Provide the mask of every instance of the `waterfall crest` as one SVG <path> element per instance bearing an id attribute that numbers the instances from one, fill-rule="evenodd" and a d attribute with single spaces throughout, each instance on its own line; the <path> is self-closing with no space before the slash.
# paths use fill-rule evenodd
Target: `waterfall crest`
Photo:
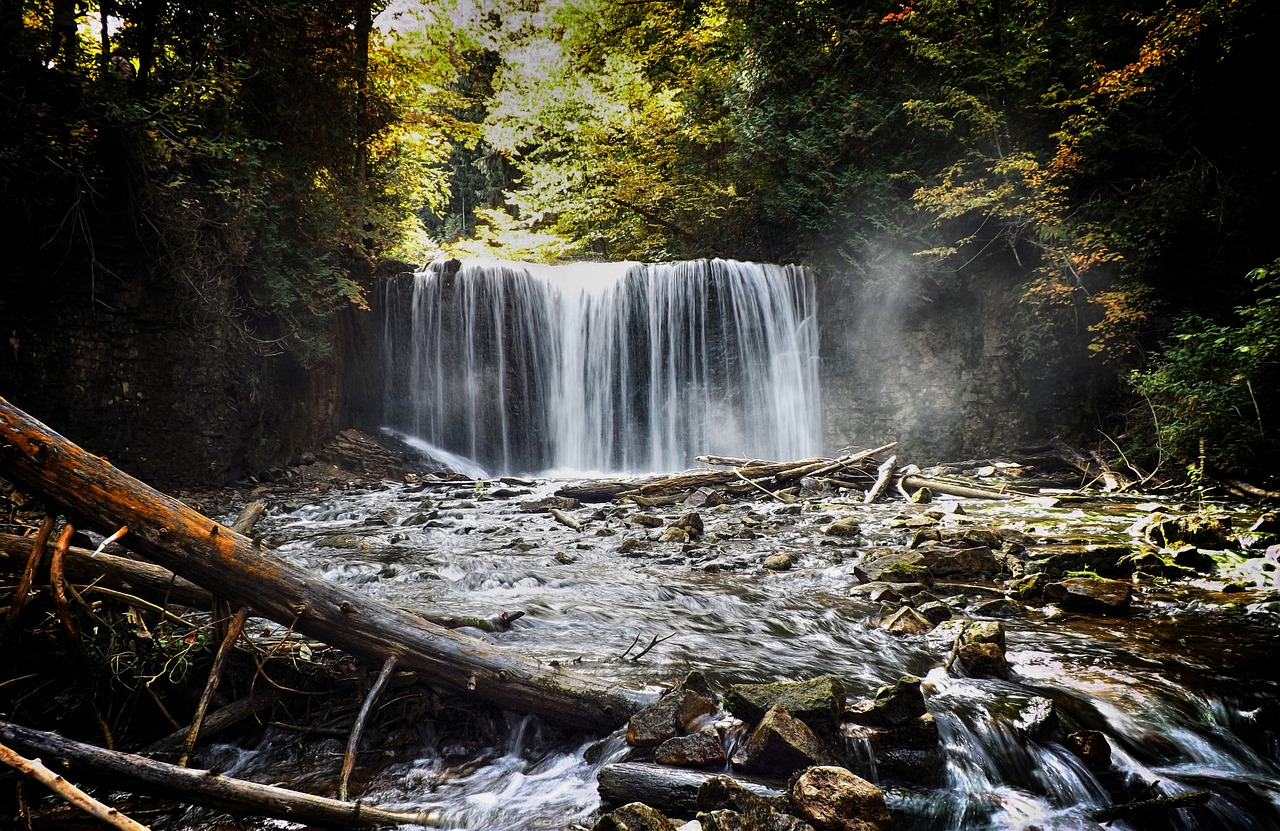
<path id="1" fill-rule="evenodd" d="M 652 472 L 684 469 L 701 453 L 786 459 L 816 455 L 821 442 L 814 284 L 803 268 L 719 260 L 701 260 L 669 264 L 599 263 L 550 266 L 484 261 L 435 263 L 416 273 L 410 297 L 385 298 L 387 365 L 384 411 L 390 426 L 500 473 L 564 471 Z"/>

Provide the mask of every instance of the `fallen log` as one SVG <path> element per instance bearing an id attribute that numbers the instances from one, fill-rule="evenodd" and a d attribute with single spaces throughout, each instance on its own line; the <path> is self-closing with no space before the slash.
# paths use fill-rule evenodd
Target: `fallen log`
<path id="1" fill-rule="evenodd" d="M 1198 791 L 1168 796 L 1161 795 L 1153 798 L 1112 805 L 1090 812 L 1088 819 L 1101 824 L 1108 824 L 1115 820 L 1147 815 L 1154 812 L 1200 806 L 1206 804 L 1212 796 L 1212 791 Z"/>
<path id="2" fill-rule="evenodd" d="M 0 721 L 0 742 L 48 760 L 52 759 L 76 772 L 77 777 L 119 789 L 171 799 L 227 812 L 236 816 L 265 816 L 332 827 L 355 827 L 394 824 L 436 825 L 440 819 L 434 814 L 393 811 L 356 803 L 347 803 L 277 787 L 231 778 L 211 771 L 185 768 L 131 754 L 112 751 L 71 740 L 56 734 L 39 731 Z"/>
<path id="3" fill-rule="evenodd" d="M 618 806 L 634 802 L 641 802 L 666 813 L 678 815 L 685 814 L 691 815 L 697 810 L 697 793 L 703 782 L 715 776 L 727 776 L 724 770 L 708 771 L 637 762 L 621 762 L 606 765 L 599 771 L 597 785 L 602 801 L 609 806 Z M 746 778 L 735 775 L 732 777 L 749 790 L 763 796 L 778 796 L 785 793 L 786 783 Z"/>
<path id="4" fill-rule="evenodd" d="M 902 475 L 900 480 L 902 488 L 908 492 L 926 488 L 935 493 L 966 498 L 993 499 L 1000 500 L 1028 496 L 1024 493 L 960 484 L 946 480 L 912 474 Z"/>
<path id="5" fill-rule="evenodd" d="M 177 577 L 169 570 L 149 563 L 103 553 L 96 555 L 90 550 L 73 546 L 67 549 L 65 557 L 65 575 L 78 583 L 99 581 L 99 585 L 120 589 L 159 604 L 168 602 L 207 610 L 213 598 L 210 592 L 184 579 Z M 32 547 L 32 538 L 0 533 L 0 568 L 8 568 L 8 563 L 25 557 Z M 45 548 L 51 555 L 54 545 L 46 540 Z"/>
<path id="6" fill-rule="evenodd" d="M 348 651 L 376 667 L 395 655 L 399 668 L 420 673 L 427 683 L 500 707 L 539 716 L 555 723 L 579 729 L 612 730 L 636 711 L 640 703 L 631 693 L 589 676 L 575 674 L 430 623 L 410 613 L 315 576 L 271 556 L 260 543 L 215 522 L 176 499 L 159 492 L 88 453 L 0 397 L 0 475 L 30 492 L 42 495 L 106 529 L 127 525 L 130 549 L 234 603 L 313 638 Z"/>

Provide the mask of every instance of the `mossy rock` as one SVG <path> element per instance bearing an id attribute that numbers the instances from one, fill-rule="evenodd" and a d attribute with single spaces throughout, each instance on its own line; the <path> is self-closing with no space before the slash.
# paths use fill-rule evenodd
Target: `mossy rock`
<path id="1" fill-rule="evenodd" d="M 724 707 L 736 717 L 750 724 L 756 724 L 771 707 L 780 706 L 792 716 L 802 721 L 820 735 L 831 735 L 838 729 L 844 709 L 846 694 L 843 682 L 837 676 L 824 676 L 806 681 L 791 682 L 787 681 L 761 684 L 739 684 L 730 686 L 723 696 Z"/>

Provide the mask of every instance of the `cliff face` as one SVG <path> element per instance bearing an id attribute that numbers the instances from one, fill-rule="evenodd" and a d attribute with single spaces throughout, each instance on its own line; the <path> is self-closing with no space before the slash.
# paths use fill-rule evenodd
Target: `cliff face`
<path id="1" fill-rule="evenodd" d="M 111 279 L 33 281 L 17 281 L 24 289 L 0 294 L 0 395 L 125 471 L 163 487 L 222 483 L 293 462 L 350 426 L 371 430 L 381 425 L 383 325 L 378 311 L 350 310 L 334 318 L 334 352 L 306 368 L 285 351 L 249 338 L 233 316 L 201 313 L 180 286 Z M 1083 332 L 1057 333 L 1058 342 L 1034 342 L 1020 304 L 1016 274 L 996 272 L 940 284 L 912 278 L 855 289 L 839 276 L 818 278 L 826 452 L 898 441 L 903 459 L 919 462 L 976 457 L 1058 435 L 1071 437 L 1095 422 L 1094 405 L 1108 383 L 1081 355 Z M 388 263 L 370 281 L 410 269 L 405 263 Z"/>
<path id="2" fill-rule="evenodd" d="M 1087 358 L 1088 331 L 1068 313 L 1052 324 L 1036 318 L 1020 299 L 1023 291 L 1017 272 L 995 266 L 982 273 L 953 277 L 943 284 L 904 272 L 873 286 L 850 287 L 838 276 L 819 281 L 819 305 L 826 444 L 832 452 L 844 446 L 869 447 L 897 440 L 901 458 L 915 462 L 968 459 L 1055 437 L 1094 436 L 1099 402 L 1114 391 L 1114 374 Z"/>

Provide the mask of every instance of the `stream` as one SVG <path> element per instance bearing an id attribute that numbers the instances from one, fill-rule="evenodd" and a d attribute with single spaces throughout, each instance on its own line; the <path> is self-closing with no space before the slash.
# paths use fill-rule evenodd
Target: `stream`
<path id="1" fill-rule="evenodd" d="M 839 497 L 815 497 L 796 504 L 750 499 L 700 509 L 706 533 L 697 543 L 660 542 L 643 514 L 669 522 L 686 509 L 609 504 L 571 510 L 583 529 L 573 532 L 548 513 L 522 513 L 519 502 L 550 494 L 558 482 L 508 480 L 501 482 L 429 482 L 288 498 L 273 507 L 259 527 L 279 557 L 399 606 L 438 614 L 486 616 L 515 609 L 525 613 L 507 632 L 474 634 L 510 649 L 652 694 L 697 668 L 717 686 L 838 675 L 854 701 L 907 674 L 923 678 L 926 704 L 940 725 L 944 762 L 938 783 L 928 785 L 881 778 L 874 755 L 850 745 L 848 766 L 884 787 L 897 829 L 1023 831 L 1101 828 L 1085 814 L 1112 801 L 1106 786 L 1060 743 L 1026 739 L 1014 728 L 1020 712 L 1033 697 L 1049 698 L 1077 727 L 1103 731 L 1111 744 L 1113 780 L 1157 784 L 1155 794 L 1213 790 L 1209 804 L 1110 824 L 1113 829 L 1280 829 L 1280 760 L 1275 665 L 1280 645 L 1274 572 L 1242 574 L 1246 590 L 1223 595 L 1223 580 L 1138 585 L 1132 613 L 1122 618 L 1075 616 L 1045 606 L 1005 620 L 1009 680 L 955 677 L 944 670 L 950 640 L 889 634 L 877 626 L 886 609 L 854 591 L 856 561 L 869 546 L 905 546 L 922 521 L 958 527 L 1017 529 L 1037 543 L 1130 541 L 1126 530 L 1155 506 L 1134 500 L 1072 503 L 961 501 L 961 514 L 895 500 L 870 506 Z M 600 807 L 594 776 L 603 764 L 627 757 L 621 736 L 576 735 L 508 714 L 497 747 L 424 732 L 411 751 L 361 754 L 363 799 L 388 807 L 438 810 L 446 827 L 514 831 L 590 827 Z M 333 780 L 343 742 L 308 749 L 287 735 L 270 736 L 256 752 L 217 745 L 209 753 L 228 773 L 276 777 L 286 768 Z M 822 533 L 830 521 L 852 515 L 862 525 L 862 535 L 847 540 Z M 766 571 L 761 560 L 778 552 L 791 555 L 791 569 Z M 958 608 L 973 601 L 941 584 L 934 592 Z M 1247 527 L 1258 512 L 1241 507 L 1232 511 L 1236 528 Z"/>

